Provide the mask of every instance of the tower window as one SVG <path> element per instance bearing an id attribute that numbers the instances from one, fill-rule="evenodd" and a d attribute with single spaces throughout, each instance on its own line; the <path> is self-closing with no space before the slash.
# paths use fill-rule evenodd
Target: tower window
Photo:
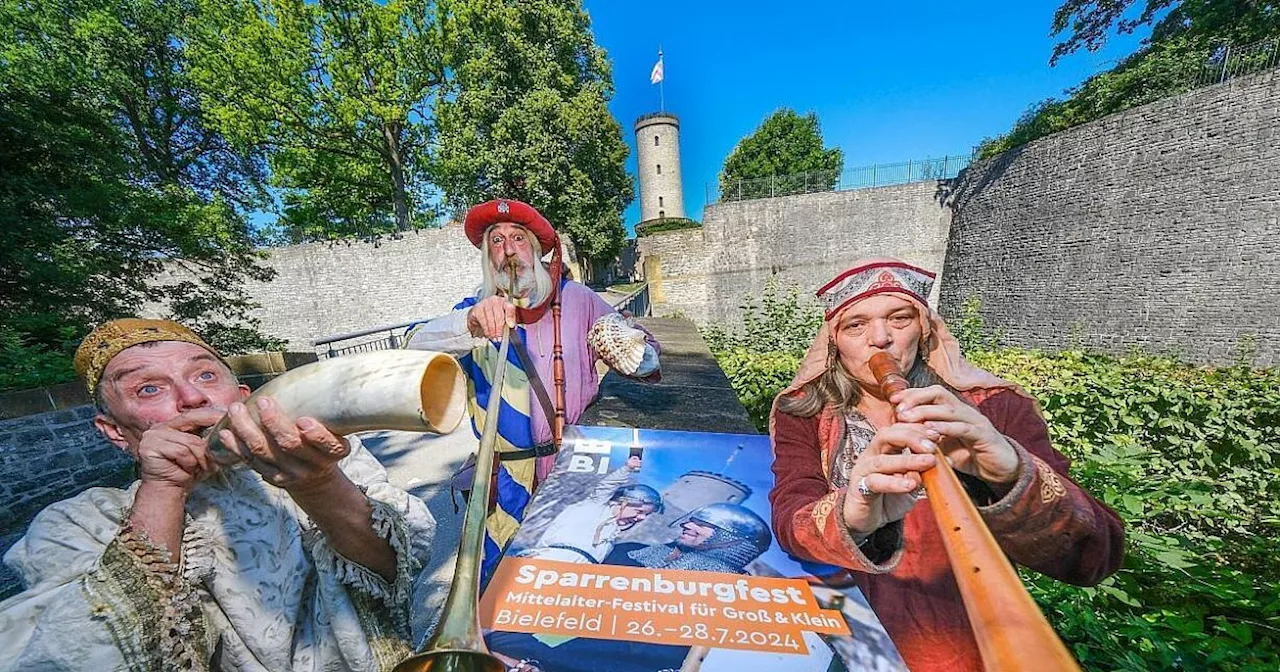
<path id="1" fill-rule="evenodd" d="M 654 138 L 654 145 L 655 147 L 660 145 L 660 140 L 659 136 L 655 135 Z"/>
<path id="2" fill-rule="evenodd" d="M 658 214 L 659 215 L 659 219 L 664 219 L 665 217 L 665 212 L 662 210 L 660 210 Z"/>
<path id="3" fill-rule="evenodd" d="M 660 207 L 663 207 L 663 197 L 661 196 L 658 197 Z"/>
<path id="4" fill-rule="evenodd" d="M 659 176 L 662 172 L 662 169 L 660 164 L 656 164 L 656 171 Z"/>

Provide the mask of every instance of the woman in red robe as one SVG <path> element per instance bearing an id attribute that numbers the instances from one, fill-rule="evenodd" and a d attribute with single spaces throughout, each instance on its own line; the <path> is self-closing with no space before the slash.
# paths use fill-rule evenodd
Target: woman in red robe
<path id="1" fill-rule="evenodd" d="M 996 540 L 1013 562 L 1075 585 L 1094 585 L 1121 567 L 1124 529 L 1117 515 L 1067 478 L 1069 461 L 1053 449 L 1036 403 L 1021 388 L 966 363 L 942 320 L 926 303 L 935 275 L 895 259 L 877 258 L 860 262 L 817 292 L 826 309 L 825 320 L 793 383 L 776 398 L 771 416 L 775 485 L 770 494 L 774 530 L 781 547 L 799 557 L 854 570 L 859 585 L 912 672 L 982 670 L 981 657 L 930 507 L 916 504 L 923 496 L 920 474 L 933 466 L 940 450 L 950 460 Z M 907 374 L 913 388 L 884 399 L 866 362 L 878 351 L 887 351 Z"/>

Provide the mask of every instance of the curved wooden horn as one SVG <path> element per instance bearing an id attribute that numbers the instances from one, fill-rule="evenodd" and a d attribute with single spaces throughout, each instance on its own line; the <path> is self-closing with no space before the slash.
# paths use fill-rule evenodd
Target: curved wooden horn
<path id="1" fill-rule="evenodd" d="M 1026 590 L 1012 565 L 997 543 L 950 465 L 940 455 L 935 467 L 921 474 L 924 485 L 986 669 L 990 672 L 1000 672 L 1033 669 L 1051 672 L 1081 670 Z M 879 352 L 870 358 L 869 367 L 886 399 L 910 385 L 889 353 Z"/>
<path id="2" fill-rule="evenodd" d="M 444 353 L 410 350 L 389 350 L 363 353 L 327 359 L 291 370 L 273 379 L 254 392 L 246 403 L 249 414 L 257 419 L 257 410 L 253 400 L 261 396 L 271 396 L 289 417 L 311 416 L 336 435 L 373 430 L 393 430 L 441 433 L 451 433 L 465 415 L 467 389 L 464 374 L 454 358 Z M 210 450 L 218 464 L 227 465 L 239 462 L 242 458 L 222 444 L 217 433 L 229 425 L 229 418 L 224 418 L 208 431 Z"/>

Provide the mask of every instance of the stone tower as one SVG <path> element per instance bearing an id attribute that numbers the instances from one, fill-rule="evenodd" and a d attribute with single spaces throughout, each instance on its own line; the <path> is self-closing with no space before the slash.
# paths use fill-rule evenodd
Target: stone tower
<path id="1" fill-rule="evenodd" d="M 679 145 L 679 122 L 676 116 L 666 113 L 655 113 L 640 117 L 635 124 L 636 144 L 638 152 L 638 168 L 640 188 L 641 222 L 664 218 L 684 218 Z"/>

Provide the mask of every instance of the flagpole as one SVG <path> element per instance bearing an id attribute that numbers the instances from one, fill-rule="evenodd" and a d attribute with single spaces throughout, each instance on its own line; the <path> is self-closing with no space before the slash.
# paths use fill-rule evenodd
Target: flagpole
<path id="1" fill-rule="evenodd" d="M 660 112 L 665 112 L 664 81 L 665 83 L 665 65 L 663 62 L 663 53 L 660 45 L 659 54 L 659 61 L 662 65 L 663 69 L 662 76 L 659 81 L 660 95 Z"/>

